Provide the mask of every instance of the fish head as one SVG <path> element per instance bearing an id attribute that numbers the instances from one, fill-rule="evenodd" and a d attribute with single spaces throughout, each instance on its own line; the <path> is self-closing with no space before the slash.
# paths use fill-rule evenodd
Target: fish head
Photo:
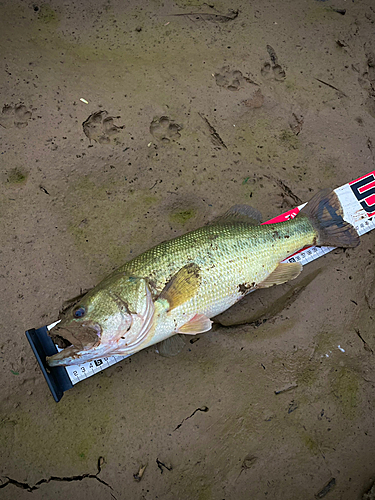
<path id="1" fill-rule="evenodd" d="M 91 290 L 76 303 L 63 312 L 60 316 L 61 321 L 50 331 L 50 335 L 57 345 L 65 348 L 56 354 L 46 359 L 50 367 L 73 365 L 88 362 L 105 356 L 133 354 L 143 342 L 152 324 L 154 305 L 147 281 L 141 278 L 120 274 L 108 278 Z"/>

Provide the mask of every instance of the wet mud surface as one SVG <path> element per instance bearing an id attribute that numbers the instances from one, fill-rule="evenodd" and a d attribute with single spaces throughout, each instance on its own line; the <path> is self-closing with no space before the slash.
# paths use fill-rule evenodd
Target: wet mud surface
<path id="1" fill-rule="evenodd" d="M 91 1 L 30 3 L 6 0 L 0 4 L 1 75 L 0 130 L 1 153 L 0 194 L 1 271 L 0 322 L 0 442 L 2 453 L 0 472 L 0 498 L 107 499 L 299 499 L 360 500 L 375 480 L 374 423 L 375 390 L 374 289 L 374 234 L 363 235 L 359 248 L 335 251 L 310 264 L 293 283 L 253 293 L 218 319 L 212 331 L 190 339 L 182 353 L 174 358 L 159 357 L 151 347 L 75 386 L 58 404 L 53 401 L 24 335 L 24 330 L 54 322 L 63 303 L 93 285 L 127 260 L 158 243 L 209 222 L 237 203 L 249 203 L 270 218 L 308 199 L 320 188 L 336 187 L 375 169 L 375 49 L 373 38 L 375 15 L 373 2 L 315 1 L 228 3 Z"/>

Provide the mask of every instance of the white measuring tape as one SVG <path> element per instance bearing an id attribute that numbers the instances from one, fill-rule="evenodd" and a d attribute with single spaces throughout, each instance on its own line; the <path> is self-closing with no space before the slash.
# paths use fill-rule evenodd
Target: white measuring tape
<path id="1" fill-rule="evenodd" d="M 90 362 L 84 363 L 77 365 L 72 365 L 64 367 L 73 385 L 115 364 L 130 356 L 130 355 L 125 356 L 115 355 L 94 360 Z M 49 331 L 56 325 L 61 321 L 59 320 L 47 326 L 47 330 Z M 62 349 L 56 346 L 57 350 L 61 351 Z"/>
<path id="2" fill-rule="evenodd" d="M 375 170 L 358 179 L 335 189 L 335 191 L 342 205 L 344 214 L 344 219 L 355 227 L 360 236 L 370 231 L 375 228 Z M 121 361 L 129 356 L 117 356 L 104 357 L 90 362 L 64 367 L 68 377 L 73 385 L 96 374 L 101 371 Z M 303 266 L 333 250 L 335 247 L 318 247 L 312 246 L 301 250 L 284 260 L 284 262 L 300 262 Z M 295 217 L 306 204 L 304 204 L 264 223 L 270 223 L 281 222 Z M 59 321 L 47 326 L 48 331 L 52 329 Z M 42 369 L 51 389 L 47 376 L 45 366 Z M 41 365 L 40 356 L 36 355 Z M 55 400 L 58 401 L 61 397 L 57 400 L 54 393 Z M 33 345 L 32 346 L 35 354 L 35 349 Z M 57 350 L 62 350 L 56 346 Z"/>

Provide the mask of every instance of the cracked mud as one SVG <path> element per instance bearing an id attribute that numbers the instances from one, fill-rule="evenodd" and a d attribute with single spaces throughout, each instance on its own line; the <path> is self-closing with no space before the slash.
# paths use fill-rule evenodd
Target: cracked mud
<path id="1" fill-rule="evenodd" d="M 104 462 L 104 458 L 99 457 L 97 466 L 98 470 L 96 474 L 90 474 L 90 473 L 67 477 L 50 476 L 48 479 L 42 479 L 38 481 L 33 485 L 15 480 L 15 479 L 5 476 L 5 481 L 0 485 L 0 489 L 6 488 L 7 486 L 12 485 L 16 487 L 27 491 L 32 492 L 39 489 L 42 485 L 47 484 L 51 482 L 69 482 L 81 481 L 84 479 L 93 479 L 97 481 L 112 490 L 114 489 L 110 485 L 97 476 L 101 473 L 101 466 Z M 111 496 L 116 500 L 117 500 L 115 496 L 111 492 Z"/>
<path id="2" fill-rule="evenodd" d="M 202 406 L 204 407 L 198 408 L 191 414 L 191 415 L 187 417 L 179 424 L 177 426 L 174 430 L 175 431 L 180 428 L 185 421 L 191 418 L 198 412 L 208 412 L 209 410 L 210 409 L 206 406 Z"/>

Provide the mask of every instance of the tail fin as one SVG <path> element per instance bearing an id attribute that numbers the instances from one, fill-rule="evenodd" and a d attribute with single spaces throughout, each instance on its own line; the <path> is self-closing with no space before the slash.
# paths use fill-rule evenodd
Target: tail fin
<path id="1" fill-rule="evenodd" d="M 341 204 L 338 197 L 335 192 L 330 189 L 324 189 L 316 194 L 301 211 L 308 217 L 318 233 L 318 240 L 316 244 L 320 246 L 351 247 L 356 247 L 360 242 L 358 233 L 354 227 L 343 219 L 343 212 Z"/>

